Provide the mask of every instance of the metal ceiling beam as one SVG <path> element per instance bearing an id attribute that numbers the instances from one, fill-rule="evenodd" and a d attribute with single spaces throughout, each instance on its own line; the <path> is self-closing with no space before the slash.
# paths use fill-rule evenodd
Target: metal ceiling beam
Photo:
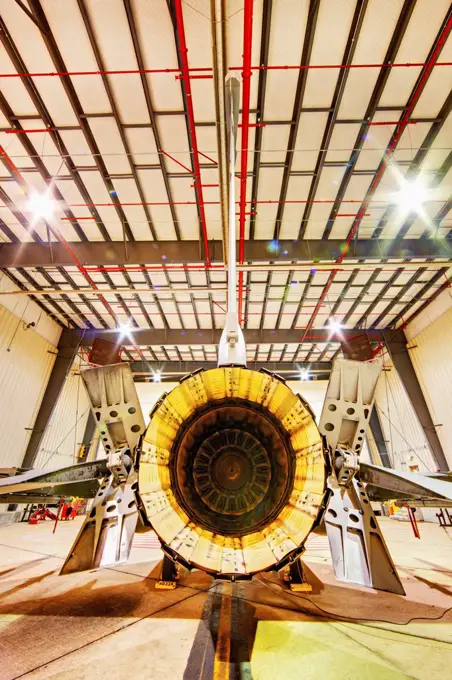
<path id="1" fill-rule="evenodd" d="M 87 144 L 95 162 L 106 189 L 110 196 L 124 233 L 124 239 L 131 241 L 135 240 L 126 215 L 116 194 L 115 186 L 109 178 L 109 173 L 99 149 L 97 142 L 89 124 L 84 116 L 84 112 L 76 90 L 70 77 L 61 74 L 59 78 L 72 109 L 85 138 Z M 58 73 L 66 73 L 67 69 L 56 41 L 51 31 L 47 18 L 39 0 L 29 0 L 32 11 L 46 31 L 42 37 L 50 57 Z"/>
<path id="2" fill-rule="evenodd" d="M 349 68 L 342 68 L 339 71 L 331 106 L 321 143 L 318 157 L 316 162 L 313 179 L 308 194 L 308 201 L 314 199 L 319 185 L 322 172 L 328 151 L 329 146 L 341 104 L 343 95 L 349 74 Z M 350 29 L 342 60 L 344 66 L 351 63 L 353 60 L 368 4 L 368 0 L 357 0 L 353 17 Z M 299 232 L 299 238 L 303 238 L 306 232 L 313 204 L 308 202 L 305 208 L 301 222 Z"/>
<path id="3" fill-rule="evenodd" d="M 90 346 L 96 337 L 110 342 L 128 346 L 134 344 L 141 347 L 167 345 L 184 346 L 191 345 L 195 346 L 202 345 L 218 345 L 222 330 L 204 329 L 137 329 L 132 330 L 133 344 L 119 329 L 105 330 L 91 329 L 80 331 L 81 345 Z M 271 344 L 300 343 L 304 333 L 303 329 L 259 330 L 246 329 L 244 333 L 247 345 L 267 343 Z M 364 332 L 356 329 L 342 329 L 339 336 L 332 335 L 330 330 L 326 328 L 314 328 L 306 337 L 304 341 L 307 344 L 347 341 Z M 383 331 L 373 329 L 367 334 L 371 340 L 380 341 L 383 337 Z"/>
<path id="4" fill-rule="evenodd" d="M 159 265 L 186 264 L 200 262 L 199 245 L 198 241 L 143 241 L 128 243 L 126 260 L 122 241 L 108 242 L 97 241 L 86 243 L 72 241 L 69 245 L 79 261 L 85 266 L 104 266 L 139 265 L 143 263 L 150 265 Z M 354 240 L 347 253 L 344 263 L 351 259 L 381 260 L 389 258 L 405 259 L 416 258 L 435 258 L 452 259 L 452 245 L 447 240 L 407 239 L 398 241 L 384 240 L 361 239 Z M 252 262 L 283 262 L 288 264 L 294 261 L 316 262 L 321 261 L 335 261 L 341 252 L 343 244 L 342 240 L 316 240 L 284 241 L 279 242 L 279 250 L 275 254 L 267 241 L 245 241 L 245 260 Z M 73 266 L 74 262 L 70 255 L 61 243 L 52 243 L 51 249 L 47 243 L 1 243 L 0 248 L 0 267 Z M 220 242 L 210 241 L 210 250 L 213 263 L 223 263 L 223 248 Z"/>
<path id="5" fill-rule="evenodd" d="M 101 77 L 109 102 L 113 118 L 117 126 L 118 132 L 125 151 L 126 157 L 140 200 L 145 204 L 146 200 L 142 185 L 137 171 L 133 162 L 133 158 L 126 134 L 120 118 L 115 97 L 110 82 L 104 73 L 105 69 L 105 65 L 100 51 L 84 0 L 77 0 L 79 9 L 98 68 L 102 72 Z M 157 238 L 149 206 L 143 204 L 143 207 L 151 234 L 153 239 Z"/>
<path id="6" fill-rule="evenodd" d="M 285 205 L 294 155 L 295 153 L 297 136 L 301 117 L 301 111 L 309 70 L 301 70 L 299 73 L 292 116 L 292 123 L 288 140 L 284 174 L 282 179 L 278 209 L 275 222 L 274 239 L 279 240 L 281 226 L 283 218 Z M 306 65 L 310 63 L 312 49 L 320 6 L 320 0 L 310 0 L 308 14 L 301 60 L 301 66 Z"/>
<path id="7" fill-rule="evenodd" d="M 251 207 L 250 226 L 250 240 L 254 239 L 255 226 L 256 216 L 251 208 L 257 200 L 259 184 L 259 169 L 261 165 L 261 151 L 263 131 L 264 127 L 256 127 L 255 131 L 253 168 L 252 175 Z M 273 4 L 273 0 L 264 0 L 262 16 L 262 26 L 260 52 L 259 64 L 264 65 L 268 63 L 271 23 Z M 267 80 L 268 71 L 264 69 L 258 72 L 258 85 L 256 115 L 256 123 L 263 122 Z"/>
<path id="8" fill-rule="evenodd" d="M 350 157 L 336 196 L 335 202 L 332 207 L 328 221 L 324 231 L 324 238 L 328 238 L 333 228 L 336 216 L 346 192 L 367 137 L 370 124 L 375 114 L 379 109 L 378 104 L 391 74 L 391 68 L 381 68 L 365 113 L 363 117 L 364 121 L 354 142 Z M 402 8 L 392 37 L 383 61 L 384 64 L 392 64 L 395 59 L 415 8 L 416 1 L 406 0 Z"/>
<path id="9" fill-rule="evenodd" d="M 452 90 L 444 103 L 438 115 L 438 120 L 432 124 L 420 147 L 410 165 L 404 177 L 408 181 L 413 181 L 422 173 L 422 164 L 431 148 L 435 140 L 452 111 Z M 379 237 L 383 230 L 399 207 L 396 203 L 389 203 L 376 228 L 373 233 L 373 237 Z M 413 224 L 419 217 L 418 211 L 414 210 L 407 217 L 398 232 L 395 238 L 400 239 L 404 238 Z M 447 202 L 436 217 L 432 219 L 432 227 L 427 228 L 424 232 L 427 236 L 436 229 L 448 211 Z M 443 176 L 440 168 L 429 184 L 430 189 L 436 188 L 441 183 Z"/>
<path id="10" fill-rule="evenodd" d="M 401 320 L 403 320 L 403 325 L 399 328 L 403 329 L 423 311 L 444 291 L 451 288 L 451 283 L 447 277 L 447 269 L 443 268 L 438 271 L 422 288 L 402 310 L 398 314 L 392 321 L 390 325 L 395 326 Z M 410 315 L 408 313 L 413 306 L 421 300 L 424 300 L 422 304 Z M 428 299 L 424 299 L 424 297 L 428 291 L 432 289 L 438 283 L 434 292 Z M 442 283 L 439 282 L 443 279 Z"/>
<path id="11" fill-rule="evenodd" d="M 163 360 L 146 362 L 140 361 L 135 361 L 130 364 L 131 370 L 137 377 L 141 376 L 145 377 L 152 376 L 155 372 L 159 371 L 161 375 L 162 379 L 176 379 L 177 376 L 189 374 L 202 369 L 209 370 L 217 367 L 217 361 L 179 361 L 173 360 L 169 361 Z M 329 375 L 333 364 L 329 361 L 312 362 L 306 365 L 302 362 L 284 361 L 269 361 L 252 361 L 248 362 L 248 368 L 259 371 L 263 368 L 284 375 L 285 379 L 297 378 L 301 368 L 308 368 L 310 373 L 314 375 Z"/>
<path id="12" fill-rule="evenodd" d="M 169 174 L 167 170 L 156 119 L 151 92 L 148 80 L 145 73 L 141 71 L 140 78 L 146 104 L 158 154 L 158 160 L 170 206 L 169 207 L 175 231 L 176 237 L 180 239 L 180 229 L 175 208 L 172 204 L 172 194 L 169 179 Z M 144 70 L 145 66 L 137 30 L 134 13 L 130 0 L 123 0 L 128 22 L 136 59 L 140 71 Z"/>
<path id="13" fill-rule="evenodd" d="M 17 72 L 21 74 L 21 81 L 24 87 L 46 128 L 50 137 L 64 160 L 65 165 L 69 173 L 68 177 L 73 180 L 84 201 L 91 206 L 91 213 L 102 236 L 108 242 L 110 237 L 97 210 L 93 205 L 93 201 L 81 179 L 79 172 L 72 159 L 60 133 L 56 130 L 55 125 L 33 80 L 29 77 L 26 66 L 2 18 L 0 16 L 0 39 Z M 18 136 L 24 149 L 33 161 L 34 166 L 40 173 L 44 180 L 53 179 L 25 133 Z M 23 129 L 8 105 L 8 111 L 2 103 L 5 99 L 0 96 L 0 108 L 14 129 Z M 79 238 L 83 241 L 88 240 L 80 225 L 77 221 L 72 221 L 74 216 L 70 208 L 64 207 L 65 216 L 71 218 L 71 223 Z M 55 185 L 53 189 L 56 199 L 62 201 L 63 206 L 65 202 L 64 198 Z"/>

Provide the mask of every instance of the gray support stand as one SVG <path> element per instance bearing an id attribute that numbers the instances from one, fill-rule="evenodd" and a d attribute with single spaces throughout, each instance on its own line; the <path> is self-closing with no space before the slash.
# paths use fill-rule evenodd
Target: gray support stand
<path id="1" fill-rule="evenodd" d="M 22 464 L 22 468 L 32 468 L 38 452 L 45 431 L 61 391 L 63 387 L 68 373 L 76 356 L 81 339 L 80 332 L 64 329 L 61 335 L 58 346 L 58 352 L 49 381 L 47 385 L 24 457 Z"/>
<path id="2" fill-rule="evenodd" d="M 329 499 L 325 515 L 325 523 L 331 551 L 335 576 L 340 581 L 357 584 L 402 595 L 406 594 L 404 590 L 376 519 L 363 485 L 360 481 L 353 479 L 351 485 L 344 487 L 339 486 L 334 478 L 330 478 L 329 487 L 332 494 Z"/>
<path id="3" fill-rule="evenodd" d="M 379 416 L 375 405 L 373 406 L 369 421 L 369 425 L 382 465 L 387 468 L 391 468 L 391 465 L 387 448 Z"/>
<path id="4" fill-rule="evenodd" d="M 129 366 L 123 363 L 83 371 L 82 376 L 89 398 L 93 415 L 101 436 L 107 454 L 106 467 L 112 473 L 105 477 L 94 501 L 92 508 L 81 529 L 60 572 L 64 574 L 125 562 L 128 558 L 138 519 L 137 496 L 138 486 L 137 473 L 134 467 L 137 446 L 145 428 L 145 424 L 138 397 Z"/>
<path id="5" fill-rule="evenodd" d="M 381 370 L 378 364 L 336 359 L 327 389 L 319 429 L 331 451 L 331 469 L 328 479 L 329 498 L 327 503 L 324 519 L 332 556 L 335 575 L 338 580 L 384 590 L 398 594 L 405 594 L 362 483 L 354 477 L 360 468 L 359 457 L 363 440 L 373 407 L 376 385 Z"/>
<path id="6" fill-rule="evenodd" d="M 95 499 L 89 515 L 85 520 L 66 560 L 60 573 L 65 574 L 118 564 L 127 561 L 136 527 L 138 515 L 135 493 L 137 486 L 137 472 L 132 469 L 125 483 L 117 484 L 113 475 L 105 479 Z"/>
<path id="7" fill-rule="evenodd" d="M 385 343 L 390 353 L 394 366 L 399 374 L 418 419 L 424 431 L 433 456 L 440 471 L 448 471 L 449 467 L 440 441 L 423 393 L 407 349 L 407 340 L 405 335 L 402 330 L 385 332 Z"/>

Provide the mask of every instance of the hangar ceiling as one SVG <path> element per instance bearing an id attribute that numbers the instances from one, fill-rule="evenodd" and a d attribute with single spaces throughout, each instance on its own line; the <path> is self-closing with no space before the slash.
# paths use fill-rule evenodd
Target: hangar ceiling
<path id="1" fill-rule="evenodd" d="M 326 332 L 332 321 L 348 331 L 361 328 L 373 331 L 401 326 L 449 284 L 451 258 L 452 9 L 446 0 L 169 0 L 0 0 L 0 79 L 0 264 L 2 272 L 65 327 L 92 330 L 130 328 L 121 332 L 125 357 L 134 361 L 179 362 L 216 361 L 216 344 L 205 342 L 205 332 L 224 327 L 226 296 L 227 177 L 223 82 L 229 72 L 243 80 L 236 171 L 239 244 L 239 304 L 243 327 L 258 340 L 247 344 L 250 362 L 330 363 L 340 350 L 340 332 Z M 51 214 L 45 215 L 41 196 L 54 199 Z M 156 330 L 142 335 L 133 329 Z"/>

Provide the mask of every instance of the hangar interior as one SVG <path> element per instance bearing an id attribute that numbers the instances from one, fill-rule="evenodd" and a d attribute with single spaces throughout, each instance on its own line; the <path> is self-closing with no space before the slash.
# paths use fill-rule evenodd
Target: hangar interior
<path id="1" fill-rule="evenodd" d="M 279 678 L 417 680 L 452 677 L 452 247 L 452 7 L 447 0 L 0 0 L 0 680 L 119 675 L 137 678 L 274 680 Z M 103 390 L 116 393 L 105 419 Z M 337 437 L 336 407 L 347 409 Z"/>

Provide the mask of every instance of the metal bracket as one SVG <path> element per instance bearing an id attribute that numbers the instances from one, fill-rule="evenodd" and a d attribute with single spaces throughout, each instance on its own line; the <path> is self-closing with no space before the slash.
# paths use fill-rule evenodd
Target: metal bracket
<path id="1" fill-rule="evenodd" d="M 362 482 L 355 479 L 359 468 L 359 458 L 373 405 L 376 386 L 381 369 L 378 364 L 338 359 L 334 363 L 321 416 L 319 429 L 332 453 L 332 471 L 328 479 L 329 497 L 324 516 L 325 524 L 330 546 L 336 578 L 340 581 L 358 584 L 399 594 L 405 594 Z"/>
<path id="2" fill-rule="evenodd" d="M 367 427 L 373 405 L 376 386 L 381 369 L 378 364 L 367 363 L 342 359 L 338 359 L 334 362 L 328 386 L 319 426 L 320 431 L 333 451 L 340 447 L 359 454 L 362 448 Z"/>
<path id="3" fill-rule="evenodd" d="M 165 590 L 172 590 L 176 588 L 178 577 L 179 579 L 179 572 L 177 564 L 166 554 L 164 553 L 161 572 L 159 580 L 156 582 L 155 587 L 156 589 Z"/>
<path id="4" fill-rule="evenodd" d="M 126 457 L 129 452 L 128 448 L 125 448 L 107 455 L 107 467 L 110 471 L 112 475 L 114 484 L 119 485 L 125 483 L 128 477 L 128 472 L 126 466 Z"/>
<path id="5" fill-rule="evenodd" d="M 130 366 L 125 363 L 84 370 L 81 375 L 87 391 L 95 421 L 100 433 L 102 444 L 107 454 L 127 446 L 132 453 L 145 429 L 145 424 Z"/>
<path id="6" fill-rule="evenodd" d="M 354 477 L 345 486 L 340 484 L 334 471 L 328 481 L 330 494 L 325 513 L 325 523 L 331 551 L 335 576 L 339 581 L 357 584 L 404 595 L 404 590 L 371 506 L 363 484 Z"/>
<path id="7" fill-rule="evenodd" d="M 237 365 L 242 366 L 246 366 L 246 347 L 243 332 L 239 324 L 237 312 L 228 313 L 226 319 L 226 323 L 221 336 L 218 349 L 218 366 Z"/>
<path id="8" fill-rule="evenodd" d="M 335 452 L 334 457 L 334 461 L 332 461 L 332 467 L 334 468 L 339 486 L 349 486 L 351 483 L 353 478 L 359 470 L 359 461 L 358 456 L 354 453 L 341 448 L 338 448 Z"/>
<path id="9" fill-rule="evenodd" d="M 94 501 L 89 515 L 85 520 L 65 562 L 60 573 L 65 574 L 83 571 L 90 569 L 118 564 L 127 561 L 130 553 L 132 541 L 138 519 L 136 492 L 138 486 L 136 470 L 132 467 L 128 474 L 125 468 L 125 458 L 124 449 L 110 455 L 109 460 L 113 468 L 112 473 L 109 477 L 105 478 Z M 118 483 L 119 478 L 124 481 Z M 124 480 L 124 471 L 126 475 Z"/>

